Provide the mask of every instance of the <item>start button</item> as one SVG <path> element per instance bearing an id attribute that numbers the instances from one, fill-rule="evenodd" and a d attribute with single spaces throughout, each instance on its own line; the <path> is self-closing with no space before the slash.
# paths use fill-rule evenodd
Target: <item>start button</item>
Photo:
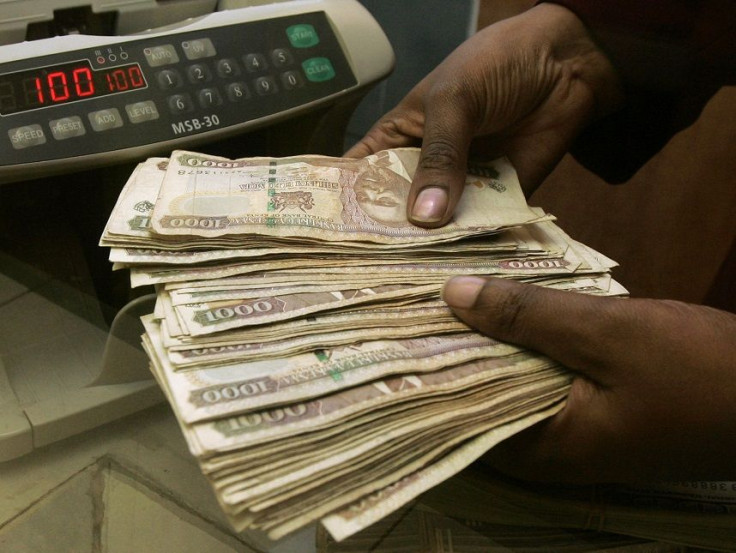
<path id="1" fill-rule="evenodd" d="M 299 24 L 288 27 L 286 33 L 292 46 L 296 48 L 306 48 L 314 46 L 319 43 L 319 38 L 316 31 L 312 25 L 308 24 Z"/>

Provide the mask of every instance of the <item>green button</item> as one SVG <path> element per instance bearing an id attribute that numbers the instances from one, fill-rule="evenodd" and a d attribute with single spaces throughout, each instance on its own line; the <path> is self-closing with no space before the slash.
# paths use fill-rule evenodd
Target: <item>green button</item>
<path id="1" fill-rule="evenodd" d="M 317 45 L 319 42 L 319 38 L 316 31 L 312 25 L 308 24 L 299 24 L 288 27 L 286 30 L 287 35 L 292 46 L 296 48 L 306 48 Z"/>
<path id="2" fill-rule="evenodd" d="M 317 57 L 306 60 L 302 63 L 302 67 L 308 80 L 315 82 L 320 82 L 327 81 L 335 77 L 335 71 L 329 59 L 322 57 Z"/>

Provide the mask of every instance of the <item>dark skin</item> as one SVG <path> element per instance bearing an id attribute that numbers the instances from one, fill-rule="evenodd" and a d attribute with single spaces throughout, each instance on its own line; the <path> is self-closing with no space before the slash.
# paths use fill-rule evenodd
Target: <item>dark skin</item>
<path id="1" fill-rule="evenodd" d="M 456 277 L 446 282 L 442 296 L 464 322 L 488 335 L 544 353 L 577 373 L 565 408 L 554 417 L 502 443 L 487 454 L 486 460 L 508 473 L 525 479 L 577 483 L 670 480 L 736 480 L 736 315 L 706 307 L 674 301 L 594 297 L 492 278 Z M 514 163 L 526 194 L 530 194 L 551 171 L 586 124 L 617 109 L 625 99 L 615 71 L 576 16 L 565 8 L 543 3 L 522 14 L 486 28 L 464 43 L 377 123 L 346 155 L 359 157 L 392 147 L 422 145 L 422 154 L 409 198 L 408 217 L 417 225 L 431 228 L 447 224 L 461 195 L 469 153 L 480 152 L 487 157 L 506 155 Z"/>

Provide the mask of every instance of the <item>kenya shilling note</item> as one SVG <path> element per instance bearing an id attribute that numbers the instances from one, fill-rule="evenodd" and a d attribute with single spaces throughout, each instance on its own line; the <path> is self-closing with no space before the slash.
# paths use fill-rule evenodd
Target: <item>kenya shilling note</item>
<path id="1" fill-rule="evenodd" d="M 513 168 L 507 160 L 496 160 L 493 169 L 494 178 L 469 176 L 455 219 L 440 229 L 425 229 L 413 225 L 406 220 L 406 204 L 412 175 L 418 159 L 418 149 L 384 150 L 362 159 L 336 158 L 324 156 L 299 156 L 287 158 L 247 158 L 234 160 L 186 151 L 173 151 L 152 217 L 152 226 L 156 233 L 169 235 L 218 236 L 229 234 L 246 234 L 277 237 L 301 237 L 330 241 L 360 240 L 381 243 L 422 243 L 486 233 L 501 228 L 537 221 L 541 217 L 528 207 Z"/>

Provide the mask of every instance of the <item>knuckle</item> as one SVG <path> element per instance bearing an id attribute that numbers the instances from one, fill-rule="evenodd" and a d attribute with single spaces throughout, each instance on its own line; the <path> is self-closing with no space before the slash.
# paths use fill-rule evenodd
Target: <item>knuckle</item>
<path id="1" fill-rule="evenodd" d="M 407 137 L 419 138 L 423 132 L 424 121 L 421 114 L 413 111 L 407 113 L 405 110 L 395 109 L 378 123 L 377 128 L 380 132 L 391 138 L 396 139 Z"/>
<path id="2" fill-rule="evenodd" d="M 440 171 L 457 170 L 461 165 L 460 160 L 461 158 L 456 146 L 448 140 L 438 138 L 429 143 L 424 145 L 423 154 L 419 162 L 419 166 L 424 170 L 436 170 Z"/>
<path id="3" fill-rule="evenodd" d="M 468 89 L 468 84 L 464 79 L 450 78 L 435 81 L 429 92 L 429 101 L 438 102 L 456 102 L 458 97 L 465 96 Z"/>
<path id="4" fill-rule="evenodd" d="M 493 318 L 495 330 L 498 334 L 499 338 L 511 341 L 523 341 L 526 334 L 526 326 L 527 314 L 529 310 L 533 292 L 535 291 L 532 286 L 521 286 L 495 300 L 492 305 L 484 306 L 487 312 L 493 313 Z"/>

